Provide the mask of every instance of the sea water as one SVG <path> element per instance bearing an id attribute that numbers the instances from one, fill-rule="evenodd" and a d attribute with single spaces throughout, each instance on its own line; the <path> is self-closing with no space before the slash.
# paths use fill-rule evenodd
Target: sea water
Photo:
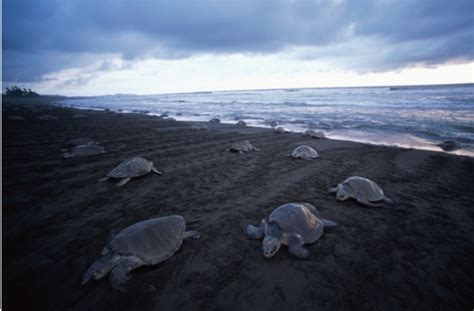
<path id="1" fill-rule="evenodd" d="M 446 140 L 454 140 L 461 145 L 462 149 L 454 153 L 465 155 L 474 156 L 474 84 L 457 85 L 394 87 L 335 88 L 317 88 L 229 91 L 150 95 L 117 95 L 94 97 L 71 98 L 65 99 L 60 103 L 80 108 L 110 109 L 115 111 L 132 112 L 139 112 L 155 115 L 166 113 L 177 120 L 196 121 L 207 121 L 212 118 L 219 118 L 224 123 L 234 123 L 238 120 L 243 120 L 250 126 L 268 127 L 272 119 L 287 130 L 303 132 L 308 129 L 321 130 L 330 138 L 349 140 L 375 144 L 394 145 L 401 147 L 435 150 L 441 150 L 435 145 Z"/>

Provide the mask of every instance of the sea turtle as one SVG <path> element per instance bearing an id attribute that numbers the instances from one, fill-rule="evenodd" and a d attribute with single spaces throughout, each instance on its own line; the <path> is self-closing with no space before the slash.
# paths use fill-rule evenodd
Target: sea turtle
<path id="1" fill-rule="evenodd" d="M 451 140 L 447 140 L 442 143 L 437 145 L 445 151 L 454 151 L 461 148 L 461 146 L 456 142 Z"/>
<path id="2" fill-rule="evenodd" d="M 259 151 L 261 150 L 257 148 L 252 145 L 248 140 L 244 140 L 244 141 L 234 143 L 230 146 L 229 151 L 233 152 L 244 153 L 254 150 Z"/>
<path id="3" fill-rule="evenodd" d="M 190 129 L 195 130 L 207 130 L 208 128 L 208 126 L 204 124 L 198 123 L 194 124 L 190 127 Z"/>
<path id="4" fill-rule="evenodd" d="M 110 283 L 113 288 L 123 291 L 125 288 L 125 283 L 129 278 L 129 271 L 145 265 L 155 265 L 164 261 L 175 254 L 182 245 L 183 239 L 188 238 L 198 239 L 200 236 L 197 231 L 186 231 L 186 224 L 183 216 L 173 215 L 159 218 L 154 218 L 136 223 L 124 229 L 109 241 L 102 251 L 101 256 L 84 274 L 82 280 L 82 286 L 92 279 L 96 280 L 101 278 L 111 271 L 110 278 Z"/>
<path id="5" fill-rule="evenodd" d="M 317 132 L 313 130 L 308 130 L 304 132 L 305 137 L 306 136 L 309 136 L 313 138 L 319 139 L 323 139 L 326 138 L 324 133 L 321 131 L 317 131 Z"/>
<path id="6" fill-rule="evenodd" d="M 213 118 L 208 121 L 211 123 L 219 123 L 222 121 L 218 118 Z"/>
<path id="7" fill-rule="evenodd" d="M 115 185 L 119 186 L 123 186 L 132 178 L 140 177 L 149 173 L 152 171 L 157 174 L 161 175 L 162 173 L 155 168 L 152 162 L 140 157 L 136 157 L 126 160 L 121 163 L 115 168 L 104 178 L 99 179 L 99 181 L 105 181 L 111 178 L 117 178 L 122 179 Z"/>
<path id="8" fill-rule="evenodd" d="M 294 149 L 294 150 L 289 156 L 296 159 L 303 159 L 308 160 L 315 159 L 320 157 L 319 155 L 314 148 L 311 147 L 306 145 L 301 145 Z"/>
<path id="9" fill-rule="evenodd" d="M 71 140 L 67 142 L 67 145 L 70 146 L 89 145 L 97 145 L 98 143 L 99 142 L 95 142 L 93 139 L 85 137 L 80 137 Z"/>
<path id="10" fill-rule="evenodd" d="M 354 198 L 356 200 L 361 204 L 374 207 L 378 207 L 382 206 L 384 201 L 389 203 L 393 203 L 393 201 L 384 195 L 382 188 L 374 182 L 366 178 L 357 176 L 352 176 L 347 179 L 336 187 L 328 190 L 329 193 L 336 193 L 336 198 L 340 201 L 344 201 L 350 198 Z"/>
<path id="11" fill-rule="evenodd" d="M 278 122 L 274 120 L 270 119 L 267 119 L 263 122 L 273 128 L 277 126 L 278 124 Z"/>
<path id="12" fill-rule="evenodd" d="M 94 145 L 80 145 L 72 147 L 69 151 L 68 151 L 63 154 L 63 158 L 71 158 L 77 156 L 92 156 L 99 155 L 105 153 L 105 148 L 100 146 Z"/>
<path id="13" fill-rule="evenodd" d="M 22 117 L 17 115 L 12 115 L 8 117 L 9 120 L 16 121 L 25 121 L 25 118 Z"/>
<path id="14" fill-rule="evenodd" d="M 246 126 L 246 122 L 242 120 L 239 120 L 236 124 L 240 126 Z"/>
<path id="15" fill-rule="evenodd" d="M 42 115 L 37 118 L 39 120 L 57 120 L 59 119 L 55 116 L 51 115 Z"/>
<path id="16" fill-rule="evenodd" d="M 273 132 L 275 133 L 282 134 L 286 133 L 285 129 L 282 127 L 277 127 Z"/>
<path id="17" fill-rule="evenodd" d="M 88 116 L 84 114 L 76 113 L 78 114 L 74 114 L 72 117 L 72 119 L 84 119 L 88 118 Z"/>
<path id="18" fill-rule="evenodd" d="M 252 239 L 259 240 L 263 238 L 262 248 L 264 257 L 271 258 L 279 249 L 281 245 L 288 245 L 288 250 L 290 254 L 298 258 L 307 258 L 309 254 L 308 250 L 304 246 L 304 244 L 310 244 L 315 242 L 320 238 L 323 233 L 323 228 L 336 226 L 335 222 L 325 219 L 321 219 L 317 210 L 314 206 L 308 203 L 287 203 L 274 210 L 268 217 L 263 219 L 258 227 L 251 225 L 247 225 L 245 229 L 246 235 Z"/>

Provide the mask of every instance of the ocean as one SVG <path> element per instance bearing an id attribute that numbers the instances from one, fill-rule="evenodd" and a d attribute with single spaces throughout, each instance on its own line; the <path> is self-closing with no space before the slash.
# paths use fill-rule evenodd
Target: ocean
<path id="1" fill-rule="evenodd" d="M 449 139 L 457 142 L 463 147 L 454 153 L 462 155 L 474 156 L 474 84 L 456 85 L 393 87 L 336 88 L 316 88 L 227 91 L 148 95 L 115 95 L 92 97 L 68 98 L 59 102 L 61 104 L 78 108 L 109 109 L 125 113 L 138 112 L 154 115 L 166 114 L 178 120 L 195 121 L 207 121 L 212 118 L 219 118 L 224 123 L 234 123 L 238 120 L 244 120 L 249 126 L 268 127 L 271 119 L 289 131 L 303 132 L 308 129 L 321 130 L 330 138 L 401 147 L 432 150 L 442 150 L 435 145 Z"/>

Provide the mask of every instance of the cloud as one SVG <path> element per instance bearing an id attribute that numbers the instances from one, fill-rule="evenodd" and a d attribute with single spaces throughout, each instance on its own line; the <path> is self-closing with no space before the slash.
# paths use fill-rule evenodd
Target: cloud
<path id="1" fill-rule="evenodd" d="M 451 61 L 468 61 L 474 58 L 473 38 L 474 34 L 474 2 L 470 0 L 425 0 L 411 1 L 405 0 L 313 1 L 225 1 L 209 0 L 205 1 L 97 0 L 3 0 L 3 81 L 37 81 L 49 73 L 71 68 L 87 66 L 93 62 L 104 61 L 111 55 L 117 55 L 126 60 L 153 58 L 164 59 L 180 59 L 202 54 L 274 54 L 284 51 L 301 50 L 294 55 L 303 59 L 327 59 L 339 67 L 363 72 L 391 70 L 419 64 L 434 65 Z"/>

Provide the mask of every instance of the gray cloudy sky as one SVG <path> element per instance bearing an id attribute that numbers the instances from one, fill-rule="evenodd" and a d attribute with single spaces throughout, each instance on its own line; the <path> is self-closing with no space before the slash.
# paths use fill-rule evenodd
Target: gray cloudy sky
<path id="1" fill-rule="evenodd" d="M 474 0 L 411 0 L 293 1 L 166 1 L 120 0 L 3 0 L 3 81 L 7 83 L 28 83 L 38 86 L 61 80 L 63 85 L 84 85 L 111 72 L 120 73 L 128 70 L 130 77 L 140 76 L 138 71 L 146 61 L 157 61 L 163 70 L 182 61 L 183 75 L 191 60 L 211 56 L 208 66 L 202 58 L 198 69 L 214 72 L 212 55 L 225 64 L 225 56 L 230 60 L 242 54 L 250 68 L 258 67 L 258 72 L 276 72 L 261 67 L 269 65 L 265 58 L 284 59 L 281 75 L 291 73 L 291 63 L 296 69 L 303 64 L 312 64 L 308 67 L 324 71 L 329 67 L 359 74 L 387 72 L 415 66 L 431 67 L 448 63 L 472 63 L 474 56 Z"/>

